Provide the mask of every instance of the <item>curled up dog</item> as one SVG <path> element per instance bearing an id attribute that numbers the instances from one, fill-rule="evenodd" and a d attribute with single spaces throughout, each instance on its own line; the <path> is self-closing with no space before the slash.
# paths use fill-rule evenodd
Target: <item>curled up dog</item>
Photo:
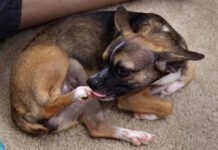
<path id="1" fill-rule="evenodd" d="M 146 144 L 152 140 L 152 135 L 142 131 L 132 130 L 114 126 L 107 123 L 104 119 L 101 106 L 98 99 L 105 100 L 112 100 L 117 97 L 118 99 L 118 107 L 122 109 L 134 112 L 136 118 L 153 120 L 167 117 L 172 111 L 172 104 L 153 95 L 165 96 L 185 86 L 191 79 L 193 74 L 193 70 L 188 60 L 201 60 L 204 56 L 196 52 L 189 51 L 183 38 L 160 16 L 152 14 L 129 12 L 121 6 L 116 12 L 109 11 L 88 13 L 75 15 L 45 29 L 35 37 L 17 58 L 12 67 L 10 81 L 10 89 L 12 118 L 16 125 L 22 130 L 27 133 L 35 135 L 40 135 L 50 133 L 55 133 L 72 127 L 78 122 L 84 124 L 92 137 L 114 138 L 126 141 L 136 145 Z"/>

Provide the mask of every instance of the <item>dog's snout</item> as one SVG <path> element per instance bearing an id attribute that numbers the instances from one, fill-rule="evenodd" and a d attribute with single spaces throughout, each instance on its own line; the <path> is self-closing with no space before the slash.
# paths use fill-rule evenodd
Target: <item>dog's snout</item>
<path id="1" fill-rule="evenodd" d="M 108 76 L 109 72 L 109 70 L 110 69 L 107 68 L 103 69 L 100 73 L 99 71 L 98 76 L 101 80 L 105 80 Z"/>
<path id="2" fill-rule="evenodd" d="M 98 84 L 98 80 L 95 78 L 91 78 L 87 80 L 87 83 L 92 89 L 97 87 Z"/>
<path id="3" fill-rule="evenodd" d="M 90 78 L 87 80 L 87 84 L 93 89 L 100 88 L 104 88 L 105 84 L 104 82 L 105 82 L 108 77 L 109 71 L 109 70 L 110 69 L 106 68 L 101 71 L 95 74 Z"/>

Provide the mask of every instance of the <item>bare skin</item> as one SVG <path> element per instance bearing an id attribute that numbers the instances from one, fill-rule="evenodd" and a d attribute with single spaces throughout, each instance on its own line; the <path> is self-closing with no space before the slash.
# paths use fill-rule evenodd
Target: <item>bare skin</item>
<path id="1" fill-rule="evenodd" d="M 20 27 L 18 28 L 22 29 L 41 24 L 42 23 L 56 19 L 65 16 L 75 13 L 87 11 L 101 8 L 113 5 L 124 2 L 128 1 L 130 0 L 99 0 L 101 1 L 93 0 L 45 0 L 41 1 L 33 0 L 23 0 L 22 3 L 22 11 Z"/>

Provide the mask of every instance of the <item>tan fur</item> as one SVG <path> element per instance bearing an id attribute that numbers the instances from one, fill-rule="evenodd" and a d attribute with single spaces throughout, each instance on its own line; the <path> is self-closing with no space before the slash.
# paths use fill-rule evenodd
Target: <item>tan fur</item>
<path id="1" fill-rule="evenodd" d="M 182 79 L 181 80 L 186 84 L 187 84 L 192 80 L 194 73 L 194 69 L 192 64 L 190 63 L 192 62 L 188 62 L 185 69 L 183 70 L 182 75 Z"/>
<path id="2" fill-rule="evenodd" d="M 172 46 L 173 45 L 170 45 L 168 40 L 167 40 L 163 37 L 160 36 L 162 35 L 156 35 L 158 36 L 152 35 L 154 36 L 150 36 L 149 38 L 144 37 L 140 37 L 139 40 L 140 41 L 147 46 L 152 50 L 155 52 L 165 52 L 171 50 L 169 49 L 173 49 Z"/>
<path id="3" fill-rule="evenodd" d="M 98 116 L 86 116 L 82 118 L 82 122 L 85 124 L 89 131 L 91 136 L 94 137 L 105 137 L 109 138 L 114 137 L 115 133 L 115 127 L 112 126 L 106 123 L 105 122 L 103 119 L 103 114 L 99 113 L 99 114 L 96 115 Z"/>
<path id="4" fill-rule="evenodd" d="M 114 64 L 118 64 L 116 63 L 121 62 L 121 64 L 125 67 L 130 69 L 134 69 L 135 67 L 134 61 L 133 58 L 130 58 L 132 57 L 125 53 L 120 53 L 119 55 L 118 53 L 114 59 Z"/>
<path id="5" fill-rule="evenodd" d="M 37 45 L 29 48 L 18 56 L 17 60 L 12 69 L 10 83 L 10 91 L 12 108 L 15 110 L 12 115 L 22 116 L 24 120 L 36 122 L 41 119 L 49 118 L 54 115 L 58 112 L 65 107 L 69 105 L 73 102 L 73 93 L 71 92 L 61 96 L 61 88 L 63 81 L 64 81 L 68 66 L 68 59 L 66 55 L 59 47 L 51 45 Z M 25 130 L 22 125 L 19 122 L 18 125 Z M 32 132 L 30 130 L 26 132 Z M 18 122 L 15 118 L 14 120 Z"/>
<path id="6" fill-rule="evenodd" d="M 118 106 L 121 110 L 122 109 L 135 112 L 142 113 L 150 114 L 154 114 L 161 118 L 166 118 L 172 111 L 173 107 L 171 103 L 164 100 L 162 98 L 150 95 L 146 89 L 139 92 L 132 94 L 127 95 L 129 96 L 120 97 L 118 100 Z"/>

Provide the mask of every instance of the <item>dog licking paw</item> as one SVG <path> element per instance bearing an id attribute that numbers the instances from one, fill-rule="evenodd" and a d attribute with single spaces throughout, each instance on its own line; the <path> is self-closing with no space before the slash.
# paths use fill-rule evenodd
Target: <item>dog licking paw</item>
<path id="1" fill-rule="evenodd" d="M 77 87 L 74 91 L 74 98 L 79 100 L 83 100 L 87 98 L 91 95 L 92 90 L 87 86 L 81 86 Z"/>

